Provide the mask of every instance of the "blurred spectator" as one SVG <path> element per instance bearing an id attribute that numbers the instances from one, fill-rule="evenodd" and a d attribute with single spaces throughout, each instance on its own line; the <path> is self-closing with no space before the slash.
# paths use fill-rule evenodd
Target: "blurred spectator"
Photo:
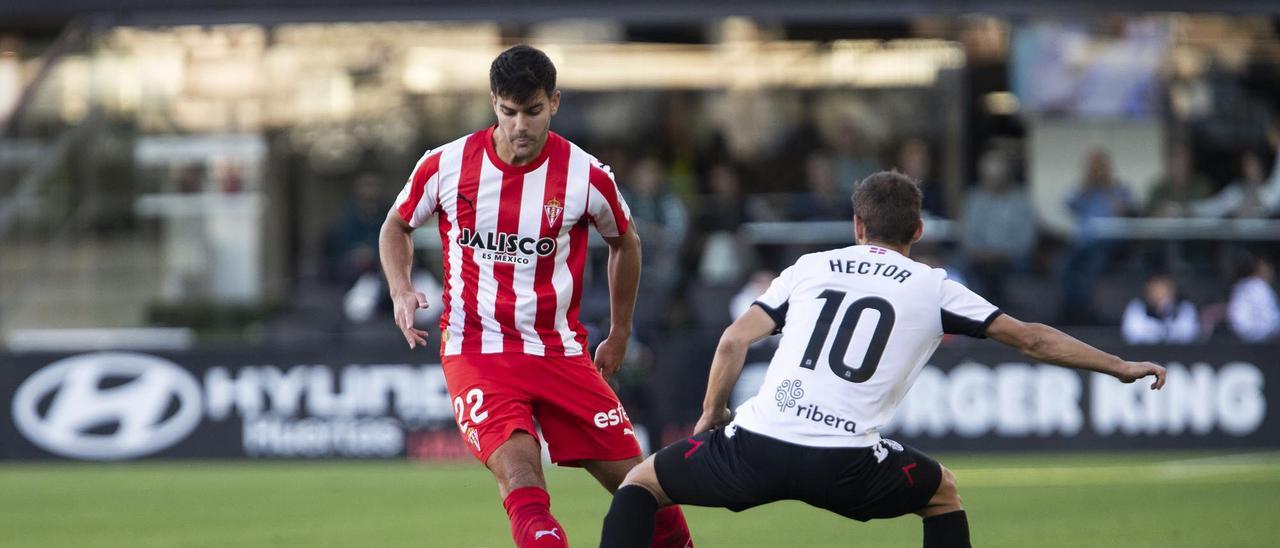
<path id="1" fill-rule="evenodd" d="M 942 218 L 949 218 L 944 190 L 932 181 L 930 151 L 925 141 L 919 138 L 910 138 L 901 144 L 898 150 L 896 160 L 898 169 L 915 180 L 919 183 L 923 194 L 922 205 L 922 212 L 930 216 Z"/>
<path id="2" fill-rule="evenodd" d="M 1147 206 L 1147 215 L 1155 217 L 1182 217 L 1192 214 L 1191 203 L 1208 198 L 1212 191 L 1211 183 L 1202 175 L 1195 173 L 1192 161 L 1192 153 L 1185 144 L 1180 143 L 1173 146 L 1166 159 L 1165 172 L 1153 185 L 1149 195 Z"/>
<path id="3" fill-rule="evenodd" d="M 1149 277 L 1145 284 L 1142 296 L 1132 299 L 1123 312 L 1121 328 L 1125 341 L 1130 344 L 1185 344 L 1195 342 L 1199 334 L 1199 322 L 1196 307 L 1190 302 L 1180 296 L 1173 278 L 1163 274 L 1156 274 Z"/>
<path id="4" fill-rule="evenodd" d="M 640 293 L 645 296 L 637 302 L 635 312 L 635 337 L 646 342 L 653 342 L 657 329 L 667 320 L 671 296 L 679 274 L 679 260 L 689 226 L 688 212 L 682 200 L 670 192 L 660 161 L 654 156 L 646 156 L 636 162 L 622 190 L 641 238 L 643 249 L 644 271 L 640 281 Z"/>
<path id="5" fill-rule="evenodd" d="M 837 188 L 842 195 L 851 196 L 854 186 L 867 176 L 880 170 L 879 163 L 867 145 L 865 134 L 853 119 L 846 119 L 840 126 L 832 142 L 832 160 L 834 167 Z"/>
<path id="6" fill-rule="evenodd" d="M 378 243 L 381 226 L 385 219 L 387 205 L 383 198 L 383 180 L 375 174 L 366 173 L 359 176 L 354 183 L 353 196 L 346 208 L 331 227 L 327 236 L 325 250 L 326 274 L 332 280 L 348 286 L 363 274 L 378 271 Z"/>
<path id="7" fill-rule="evenodd" d="M 676 273 L 678 253 L 688 231 L 688 212 L 683 202 L 669 191 L 660 162 L 656 157 L 646 156 L 636 163 L 628 183 L 622 190 L 631 212 L 644 246 L 645 270 L 642 282 L 649 280 L 669 286 Z"/>
<path id="8" fill-rule="evenodd" d="M 842 193 L 836 184 L 832 162 L 826 154 L 819 152 L 813 152 L 805 159 L 804 166 L 806 191 L 793 195 L 788 208 L 788 218 L 793 221 L 842 220 L 848 221 L 852 219 L 851 193 Z"/>
<path id="9" fill-rule="evenodd" d="M 710 194 L 702 198 L 695 221 L 697 234 L 693 241 L 692 249 L 699 278 L 705 282 L 714 284 L 731 283 L 739 279 L 745 269 L 751 262 L 751 249 L 738 240 L 738 229 L 744 222 L 770 220 L 774 217 L 757 197 L 743 197 L 739 175 L 735 167 L 727 163 L 718 163 L 712 167 L 708 175 Z"/>
<path id="10" fill-rule="evenodd" d="M 767 291 L 770 285 L 776 277 L 776 273 L 766 270 L 761 270 L 753 273 L 739 292 L 729 301 L 729 315 L 734 321 L 745 313 L 756 300 Z"/>
<path id="11" fill-rule="evenodd" d="M 1272 216 L 1280 212 L 1280 154 L 1277 155 L 1277 165 L 1273 167 L 1269 180 L 1264 176 L 1262 161 L 1254 151 L 1244 152 L 1241 158 L 1241 179 L 1233 182 L 1211 197 L 1193 203 L 1191 209 L 1197 216 L 1216 217 L 1256 218 Z"/>
<path id="12" fill-rule="evenodd" d="M 1098 240 L 1090 221 L 1099 218 L 1127 216 L 1133 213 L 1133 204 L 1128 187 L 1114 179 L 1109 153 L 1100 149 L 1094 149 L 1087 157 L 1080 190 L 1066 204 L 1077 220 L 1079 228 L 1076 240 L 1068 251 L 1059 278 L 1063 293 L 1063 322 L 1070 324 L 1086 324 L 1095 322 L 1090 301 L 1092 289 L 1097 278 L 1107 267 L 1116 244 L 1114 240 Z"/>
<path id="13" fill-rule="evenodd" d="M 1237 268 L 1237 281 L 1232 290 L 1228 306 L 1228 321 L 1234 333 L 1243 341 L 1253 343 L 1269 341 L 1280 335 L 1280 307 L 1275 289 L 1271 285 L 1274 279 L 1274 271 L 1270 264 L 1261 258 L 1251 255 L 1246 255 L 1241 258 Z"/>
<path id="14" fill-rule="evenodd" d="M 1004 302 L 1003 289 L 1005 276 L 1012 272 L 1025 271 L 1036 239 L 1036 221 L 1028 198 L 1021 186 L 1012 180 L 1012 163 L 1006 152 L 991 148 L 981 158 L 979 166 L 980 185 L 970 191 L 963 210 L 960 243 L 971 274 L 974 289 L 998 305 Z"/>

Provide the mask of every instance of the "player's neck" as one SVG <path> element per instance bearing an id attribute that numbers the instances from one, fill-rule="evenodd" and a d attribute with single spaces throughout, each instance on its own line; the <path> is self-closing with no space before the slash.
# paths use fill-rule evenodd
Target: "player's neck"
<path id="1" fill-rule="evenodd" d="M 864 245 L 869 245 L 895 251 L 905 257 L 909 257 L 910 249 L 910 244 L 904 245 L 893 245 L 878 241 L 870 240 L 860 242 Z"/>
<path id="2" fill-rule="evenodd" d="M 544 136 L 541 145 L 532 150 L 528 155 L 517 157 L 511 147 L 508 138 L 499 126 L 492 133 L 490 137 L 495 151 L 502 162 L 510 166 L 517 167 L 526 165 L 530 162 L 540 157 L 543 150 L 547 143 L 548 139 Z"/>

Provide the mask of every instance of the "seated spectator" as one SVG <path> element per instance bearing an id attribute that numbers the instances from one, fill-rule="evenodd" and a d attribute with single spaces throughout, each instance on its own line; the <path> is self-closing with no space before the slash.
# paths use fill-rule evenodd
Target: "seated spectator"
<path id="1" fill-rule="evenodd" d="M 1124 310 L 1121 327 L 1123 337 L 1128 344 L 1185 344 L 1195 342 L 1199 334 L 1199 323 L 1196 307 L 1190 302 L 1180 297 L 1175 282 L 1168 275 L 1156 274 L 1148 278 L 1142 296 L 1132 300 Z"/>
<path id="2" fill-rule="evenodd" d="M 1066 204 L 1076 218 L 1079 228 L 1076 239 L 1067 253 L 1059 278 L 1063 293 L 1063 323 L 1078 325 L 1096 322 L 1090 303 L 1090 295 L 1097 278 L 1108 266 L 1116 245 L 1115 241 L 1098 239 L 1091 223 L 1092 219 L 1128 216 L 1134 211 L 1131 195 L 1126 185 L 1116 180 L 1112 172 L 1110 155 L 1105 151 L 1095 148 L 1087 157 L 1080 189 Z"/>
<path id="3" fill-rule="evenodd" d="M 993 303 L 1002 304 L 1004 279 L 1009 272 L 1026 270 L 1032 249 L 1036 241 L 1036 222 L 1029 199 L 1020 185 L 1012 180 L 1012 163 L 1006 153 L 997 149 L 990 149 L 982 156 L 979 166 L 980 184 L 970 192 L 966 200 L 961 219 L 960 245 L 967 261 L 975 291 L 988 297 Z"/>
<path id="4" fill-rule="evenodd" d="M 1149 195 L 1147 206 L 1147 215 L 1155 217 L 1184 217 L 1192 214 L 1191 203 L 1208 198 L 1212 191 L 1210 182 L 1204 176 L 1194 172 L 1191 150 L 1184 144 L 1180 143 L 1173 146 L 1166 159 L 1165 173 L 1155 182 Z"/>
<path id="5" fill-rule="evenodd" d="M 1245 342 L 1258 343 L 1273 340 L 1280 334 L 1280 307 L 1275 289 L 1271 285 L 1274 279 L 1274 271 L 1270 264 L 1257 256 L 1247 255 L 1242 257 L 1237 267 L 1238 280 L 1232 289 L 1228 307 L 1228 322 L 1236 336 Z"/>
<path id="6" fill-rule="evenodd" d="M 1264 218 L 1280 213 L 1280 154 L 1277 155 L 1277 165 L 1273 168 L 1269 179 L 1263 174 L 1263 162 L 1256 152 L 1248 151 L 1241 156 L 1241 178 L 1225 187 L 1214 196 L 1192 203 L 1191 208 L 1195 215 L 1209 217 Z"/>
<path id="7" fill-rule="evenodd" d="M 806 191 L 793 195 L 788 208 L 788 220 L 797 221 L 842 220 L 847 221 L 852 219 L 852 204 L 848 193 L 841 193 L 836 184 L 832 163 L 828 156 L 820 152 L 814 152 L 806 158 L 804 166 Z"/>

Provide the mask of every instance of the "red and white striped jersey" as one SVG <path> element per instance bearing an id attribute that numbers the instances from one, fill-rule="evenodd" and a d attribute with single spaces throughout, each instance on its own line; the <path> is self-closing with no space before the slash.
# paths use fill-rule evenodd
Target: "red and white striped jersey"
<path id="1" fill-rule="evenodd" d="M 442 355 L 506 353 L 557 356 L 583 355 L 588 334 L 578 318 L 590 221 L 602 236 L 615 237 L 627 232 L 631 216 L 609 169 L 573 143 L 551 132 L 539 157 L 523 166 L 509 166 L 495 153 L 491 127 L 427 152 L 418 162 L 393 207 L 409 225 L 416 228 L 436 213 L 444 256 L 443 311 L 440 322 Z"/>

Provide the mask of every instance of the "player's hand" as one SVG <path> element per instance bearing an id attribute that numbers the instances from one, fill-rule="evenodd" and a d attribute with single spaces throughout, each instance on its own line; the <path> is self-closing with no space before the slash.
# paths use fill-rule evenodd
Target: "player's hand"
<path id="1" fill-rule="evenodd" d="M 629 337 L 611 334 L 597 346 L 594 363 L 605 378 L 611 377 L 621 366 L 625 358 Z"/>
<path id="2" fill-rule="evenodd" d="M 429 304 L 424 293 L 409 290 L 392 293 L 394 319 L 408 343 L 410 348 L 426 345 L 427 331 L 414 328 L 414 317 L 416 310 L 429 308 Z"/>
<path id="3" fill-rule="evenodd" d="M 726 407 L 722 407 L 718 409 L 704 412 L 696 424 L 694 430 L 693 435 L 725 425 L 731 422 L 733 417 L 732 411 Z"/>
<path id="4" fill-rule="evenodd" d="M 1121 365 L 1120 369 L 1115 375 L 1119 380 L 1125 383 L 1131 383 L 1148 376 L 1154 376 L 1155 380 L 1151 386 L 1152 391 L 1160 389 L 1164 386 L 1166 378 L 1166 372 L 1165 368 L 1157 364 L 1150 362 L 1126 362 Z"/>

